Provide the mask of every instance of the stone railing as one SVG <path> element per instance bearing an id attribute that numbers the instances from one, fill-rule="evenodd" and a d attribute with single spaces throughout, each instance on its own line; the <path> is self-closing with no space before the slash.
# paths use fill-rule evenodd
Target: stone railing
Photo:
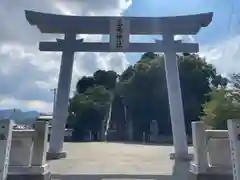
<path id="1" fill-rule="evenodd" d="M 17 129 L 9 128 L 10 132 L 12 129 L 11 136 L 10 141 L 11 145 L 9 150 L 10 154 L 8 162 L 8 178 L 13 179 L 20 177 L 27 179 L 42 178 L 50 177 L 49 167 L 46 161 L 47 135 L 48 137 L 48 123 L 44 121 L 37 121 L 34 125 L 34 129 Z M 4 120 L 0 122 L 0 124 L 5 124 L 5 126 L 10 125 L 12 121 L 10 120 Z"/>
<path id="2" fill-rule="evenodd" d="M 236 177 L 240 178 L 240 174 L 237 174 L 239 170 L 240 160 L 240 120 L 228 120 L 228 130 L 209 130 L 205 129 L 205 126 L 203 122 L 192 122 L 192 134 L 193 140 L 194 158 L 190 167 L 190 172 L 198 176 L 198 179 L 203 179 L 207 177 L 213 179 L 233 179 L 233 174 L 235 178 Z"/>

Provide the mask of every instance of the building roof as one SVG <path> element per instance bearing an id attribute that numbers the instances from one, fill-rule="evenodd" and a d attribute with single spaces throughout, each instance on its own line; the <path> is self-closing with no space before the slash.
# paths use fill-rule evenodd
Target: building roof
<path id="1" fill-rule="evenodd" d="M 39 120 L 44 120 L 49 121 L 53 119 L 53 116 L 51 115 L 43 115 L 41 116 L 40 116 L 36 119 Z"/>

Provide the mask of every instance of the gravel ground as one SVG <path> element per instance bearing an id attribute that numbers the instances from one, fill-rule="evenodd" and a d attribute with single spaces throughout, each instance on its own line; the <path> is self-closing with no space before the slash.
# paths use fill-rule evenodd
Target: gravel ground
<path id="1" fill-rule="evenodd" d="M 174 151 L 172 146 L 143 145 L 132 144 L 116 143 L 95 142 L 91 143 L 64 143 L 64 149 L 67 153 L 67 158 L 58 160 L 54 160 L 49 162 L 51 171 L 53 175 L 53 179 L 66 179 L 70 180 L 79 179 L 140 179 L 158 179 L 167 180 L 172 178 L 174 162 L 169 159 L 169 154 Z"/>

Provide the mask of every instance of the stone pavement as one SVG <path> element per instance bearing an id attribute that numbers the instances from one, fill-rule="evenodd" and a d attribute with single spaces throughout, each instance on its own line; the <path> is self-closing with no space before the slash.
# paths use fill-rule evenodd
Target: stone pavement
<path id="1" fill-rule="evenodd" d="M 64 143 L 64 150 L 67 151 L 67 158 L 58 160 L 49 161 L 51 171 L 53 175 L 53 179 L 57 179 L 61 180 L 66 179 L 70 180 L 81 179 L 142 179 L 159 179 L 166 180 L 170 179 L 173 172 L 174 161 L 169 160 L 169 154 L 174 151 L 172 146 L 143 145 L 132 144 L 116 143 L 94 142 L 92 143 Z"/>

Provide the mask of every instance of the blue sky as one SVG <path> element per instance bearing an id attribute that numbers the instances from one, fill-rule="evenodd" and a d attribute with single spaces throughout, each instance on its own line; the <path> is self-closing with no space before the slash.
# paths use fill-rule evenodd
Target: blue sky
<path id="1" fill-rule="evenodd" d="M 200 43 L 200 55 L 206 57 L 207 61 L 215 66 L 218 72 L 225 75 L 235 72 L 240 74 L 240 0 L 87 0 L 83 1 L 57 0 L 33 0 L 29 1 L 23 0 L 14 1 L 6 0 L 0 0 L 0 20 L 2 24 L 0 27 L 0 65 L 0 82 L 1 86 L 0 91 L 0 108 L 38 109 L 38 111 L 47 112 L 52 111 L 53 94 L 48 90 L 57 87 L 58 78 L 60 63 L 60 53 L 48 53 L 39 51 L 37 45 L 39 41 L 49 39 L 51 42 L 56 36 L 46 36 L 41 34 L 37 28 L 30 26 L 27 22 L 23 11 L 27 9 L 40 12 L 79 16 L 92 15 L 98 15 L 119 16 L 123 11 L 125 16 L 153 16 L 157 17 L 183 15 L 211 12 L 214 12 L 213 22 L 207 27 L 201 29 L 199 34 L 191 38 Z M 129 63 L 133 64 L 139 59 L 141 54 L 128 54 L 125 56 L 121 53 L 96 53 L 76 53 L 75 56 L 71 90 L 75 90 L 75 86 L 79 78 L 84 75 L 90 75 L 98 69 L 111 69 L 118 72 L 121 72 L 128 67 Z M 101 40 L 101 36 L 86 36 L 84 37 L 86 41 L 97 41 Z M 144 41 L 149 40 L 153 41 L 154 37 L 149 36 L 147 37 L 138 37 L 138 40 Z M 231 9 L 234 3 L 234 10 Z"/>
<path id="2" fill-rule="evenodd" d="M 213 44 L 217 43 L 229 37 L 234 35 L 240 31 L 240 24 L 239 26 L 240 19 L 237 18 L 240 17 L 240 11 L 236 10 L 240 8 L 240 1 L 236 0 L 146 0 L 133 0 L 133 2 L 129 9 L 123 14 L 126 16 L 155 16 L 159 17 L 166 16 L 172 16 L 193 14 L 209 12 L 213 12 L 214 14 L 213 20 L 211 24 L 206 28 L 201 29 L 200 33 L 195 37 L 197 41 L 201 46 Z M 140 56 L 133 55 L 129 55 L 133 58 L 132 63 Z"/>

